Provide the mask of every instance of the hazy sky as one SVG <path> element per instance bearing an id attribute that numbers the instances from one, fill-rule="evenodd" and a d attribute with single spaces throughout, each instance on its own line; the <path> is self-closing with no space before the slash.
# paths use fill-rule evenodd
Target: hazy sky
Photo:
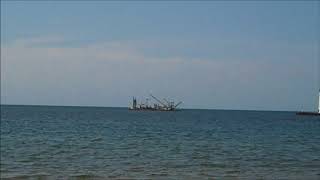
<path id="1" fill-rule="evenodd" d="M 320 1 L 294 2 L 287 1 L 277 2 L 273 1 L 265 2 L 252 1 L 244 2 L 180 2 L 108 2 L 96 1 L 22 2 L 1 1 L 1 104 L 75 105 L 106 106 L 128 106 L 132 96 L 144 99 L 150 92 L 159 97 L 165 97 L 183 101 L 183 108 L 237 109 L 276 110 L 316 110 L 319 85 L 320 33 Z"/>

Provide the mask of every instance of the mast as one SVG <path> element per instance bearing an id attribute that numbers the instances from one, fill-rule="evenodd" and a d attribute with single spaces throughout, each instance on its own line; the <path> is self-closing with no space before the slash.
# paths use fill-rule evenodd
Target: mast
<path id="1" fill-rule="evenodd" d="M 320 113 L 320 90 L 319 88 L 319 93 L 318 106 L 318 113 Z"/>
<path id="2" fill-rule="evenodd" d="M 136 109 L 137 102 L 135 97 L 133 97 L 133 101 L 132 108 L 135 109 Z"/>

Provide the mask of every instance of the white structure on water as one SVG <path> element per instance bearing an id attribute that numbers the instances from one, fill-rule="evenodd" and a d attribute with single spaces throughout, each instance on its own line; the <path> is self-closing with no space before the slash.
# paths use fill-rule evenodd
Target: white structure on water
<path id="1" fill-rule="evenodd" d="M 318 107 L 318 113 L 320 113 L 320 88 L 319 90 L 319 94 Z"/>

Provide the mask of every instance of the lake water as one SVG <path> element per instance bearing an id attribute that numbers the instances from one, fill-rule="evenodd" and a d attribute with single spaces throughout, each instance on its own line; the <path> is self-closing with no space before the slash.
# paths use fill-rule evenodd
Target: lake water
<path id="1" fill-rule="evenodd" d="M 145 112 L 129 111 L 125 108 L 30 106 L 1 106 L 1 179 L 9 178 L 16 179 L 315 179 L 320 180 L 320 117 L 304 116 L 298 116 L 293 112 L 243 111 L 217 110 L 184 110 L 173 112 Z"/>

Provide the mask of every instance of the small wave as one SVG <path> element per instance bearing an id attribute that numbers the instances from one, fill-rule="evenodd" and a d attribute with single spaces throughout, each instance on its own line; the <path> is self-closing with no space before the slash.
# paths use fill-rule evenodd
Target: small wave
<path id="1" fill-rule="evenodd" d="M 132 172 L 142 172 L 146 169 L 143 167 L 132 167 L 127 171 Z"/>
<path id="2" fill-rule="evenodd" d="M 214 163 L 201 163 L 200 166 L 214 168 L 225 168 L 228 166 L 226 164 Z"/>
<path id="3" fill-rule="evenodd" d="M 98 180 L 102 179 L 101 180 L 105 178 L 103 177 L 91 174 L 77 174 L 79 175 L 74 175 L 70 176 L 70 179 L 79 180 Z"/>
<path id="4" fill-rule="evenodd" d="M 93 142 L 103 141 L 102 140 L 104 139 L 101 137 L 97 137 L 90 140 Z"/>
<path id="5" fill-rule="evenodd" d="M 8 177 L 1 177 L 1 179 L 8 180 L 31 180 L 35 179 L 40 180 L 45 180 L 49 179 L 49 174 L 43 173 L 39 173 L 41 174 L 27 175 L 16 175 Z"/>

